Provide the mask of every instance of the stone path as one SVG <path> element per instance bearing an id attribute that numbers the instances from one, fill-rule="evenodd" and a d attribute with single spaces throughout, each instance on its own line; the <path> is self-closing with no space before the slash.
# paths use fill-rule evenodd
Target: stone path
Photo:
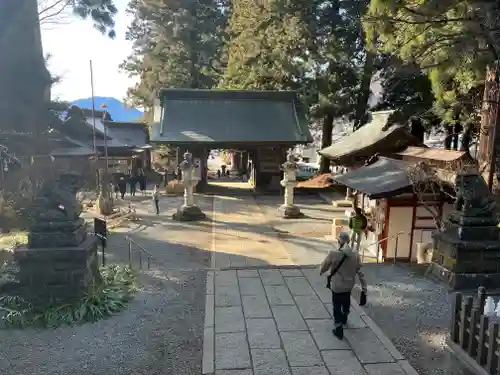
<path id="1" fill-rule="evenodd" d="M 317 268 L 279 268 L 226 270 L 208 273 L 207 282 L 203 358 L 203 374 L 222 375 L 418 375 L 380 330 L 354 301 L 344 341 L 337 340 L 331 332 L 333 325 L 331 314 L 332 309 L 330 292 L 324 286 L 325 279 L 318 275 Z"/>

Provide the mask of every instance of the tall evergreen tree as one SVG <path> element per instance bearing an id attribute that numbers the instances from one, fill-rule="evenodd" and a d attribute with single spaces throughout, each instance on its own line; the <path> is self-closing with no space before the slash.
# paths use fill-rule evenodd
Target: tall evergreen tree
<path id="1" fill-rule="evenodd" d="M 357 1 L 349 1 L 337 0 L 320 2 L 316 14 L 317 18 L 315 36 L 316 44 L 312 53 L 314 65 L 311 83 L 312 87 L 310 99 L 312 106 L 312 117 L 318 119 L 322 122 L 322 137 L 321 148 L 331 146 L 334 121 L 340 119 L 346 122 L 353 119 L 358 128 L 363 124 L 368 105 L 368 101 L 370 93 L 370 84 L 373 72 L 373 56 L 364 42 L 361 18 L 367 7 L 367 0 Z M 320 172 L 325 173 L 329 172 L 329 161 L 322 156 L 320 164 Z"/>
<path id="2" fill-rule="evenodd" d="M 274 90 L 301 89 L 308 50 L 311 43 L 311 33 L 303 17 L 309 14 L 314 15 L 315 1 L 311 2 L 300 10 L 295 1 L 271 1 L 259 2 L 252 0 L 232 0 L 228 28 L 228 41 L 225 51 L 227 66 L 219 85 L 224 88 Z"/>
<path id="3" fill-rule="evenodd" d="M 349 115 L 354 115 L 356 104 L 358 109 L 357 114 L 365 112 L 368 98 L 367 93 L 360 94 L 360 89 L 366 90 L 366 81 L 370 83 L 371 71 L 364 75 L 369 78 L 360 85 L 367 54 L 363 43 L 362 26 L 360 15 L 366 10 L 367 1 L 358 2 L 337 0 L 332 1 L 316 0 L 304 2 L 298 0 L 257 2 L 252 0 L 233 0 L 228 30 L 229 40 L 226 50 L 227 68 L 221 82 L 222 87 L 249 89 L 288 89 L 299 91 L 303 96 L 304 100 L 311 109 L 311 120 L 321 121 L 323 130 L 322 146 L 327 148 L 331 143 L 334 120 Z M 323 159 L 321 171 L 328 171 L 328 161 Z"/>
<path id="4" fill-rule="evenodd" d="M 225 4 L 218 0 L 130 0 L 128 11 L 135 15 L 127 33 L 127 39 L 133 42 L 133 53 L 122 63 L 122 67 L 130 76 L 139 77 L 139 82 L 129 90 L 129 95 L 135 103 L 147 107 L 151 107 L 160 90 L 167 87 L 184 88 L 212 88 L 217 81 L 220 70 L 219 62 L 222 49 L 223 38 L 226 21 Z"/>
<path id="5" fill-rule="evenodd" d="M 406 63 L 415 63 L 426 72 L 430 79 L 436 100 L 436 106 L 443 118 L 450 121 L 461 113 L 468 118 L 471 103 L 480 103 L 482 95 L 479 88 L 483 85 L 486 69 L 486 65 L 498 60 L 498 51 L 500 47 L 500 40 L 497 35 L 500 24 L 496 15 L 500 9 L 496 2 L 461 1 L 457 0 L 445 1 L 432 0 L 423 2 L 391 0 L 371 0 L 369 11 L 365 20 L 365 27 L 369 41 L 377 39 L 377 47 L 381 50 L 396 56 Z"/>
<path id="6" fill-rule="evenodd" d="M 428 77 L 419 67 L 414 64 L 405 64 L 395 57 L 391 55 L 382 57 L 378 77 L 381 81 L 382 93 L 381 98 L 373 110 L 395 110 L 401 112 L 401 117 L 404 121 L 412 117 L 417 117 L 423 119 L 429 127 L 436 122 L 436 116 L 433 110 L 434 98 L 430 81 Z"/>

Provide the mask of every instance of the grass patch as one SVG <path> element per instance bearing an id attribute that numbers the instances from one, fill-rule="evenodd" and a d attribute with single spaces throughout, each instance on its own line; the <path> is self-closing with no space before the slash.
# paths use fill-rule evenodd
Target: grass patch
<path id="1" fill-rule="evenodd" d="M 101 268 L 100 272 L 103 280 L 101 284 L 94 287 L 81 299 L 71 303 L 59 304 L 52 304 L 42 307 L 35 307 L 28 302 L 17 296 L 0 296 L 0 328 L 21 328 L 30 326 L 50 328 L 66 325 L 82 324 L 88 322 L 95 322 L 101 319 L 112 316 L 125 308 L 127 304 L 133 297 L 137 291 L 137 278 L 135 274 L 130 268 L 114 265 L 110 265 Z"/>
<path id="2" fill-rule="evenodd" d="M 18 246 L 26 245 L 28 241 L 28 233 L 24 231 L 16 231 L 18 232 L 13 232 L 5 234 L 0 235 L 0 249 L 5 250 L 10 250 Z"/>

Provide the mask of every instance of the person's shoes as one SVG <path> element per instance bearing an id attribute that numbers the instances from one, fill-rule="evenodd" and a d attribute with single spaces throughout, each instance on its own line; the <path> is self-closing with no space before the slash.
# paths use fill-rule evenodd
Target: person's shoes
<path id="1" fill-rule="evenodd" d="M 342 324 L 345 326 L 346 325 L 348 320 L 347 316 L 345 316 L 342 320 Z"/>
<path id="2" fill-rule="evenodd" d="M 343 328 L 344 327 L 340 326 L 332 330 L 333 334 L 340 340 L 342 340 L 344 336 Z"/>

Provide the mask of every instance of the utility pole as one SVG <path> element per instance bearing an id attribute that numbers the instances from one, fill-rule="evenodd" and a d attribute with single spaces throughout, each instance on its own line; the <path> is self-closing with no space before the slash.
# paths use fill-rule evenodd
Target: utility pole
<path id="1" fill-rule="evenodd" d="M 106 109 L 108 108 L 106 104 L 102 104 L 100 107 L 104 109 L 103 114 L 102 121 L 104 132 L 104 145 L 105 159 L 106 159 L 104 171 L 105 176 L 104 177 L 105 183 L 107 183 L 108 175 L 108 155 L 107 134 L 107 127 L 105 123 L 106 113 L 107 113 Z"/>
<path id="2" fill-rule="evenodd" d="M 94 85 L 93 72 L 93 67 L 92 60 L 89 61 L 90 71 L 91 96 L 92 100 L 92 109 L 93 137 L 93 146 L 94 154 L 96 165 L 96 186 L 99 192 L 100 179 L 98 167 L 98 153 L 96 145 L 96 130 L 95 107 Z"/>

